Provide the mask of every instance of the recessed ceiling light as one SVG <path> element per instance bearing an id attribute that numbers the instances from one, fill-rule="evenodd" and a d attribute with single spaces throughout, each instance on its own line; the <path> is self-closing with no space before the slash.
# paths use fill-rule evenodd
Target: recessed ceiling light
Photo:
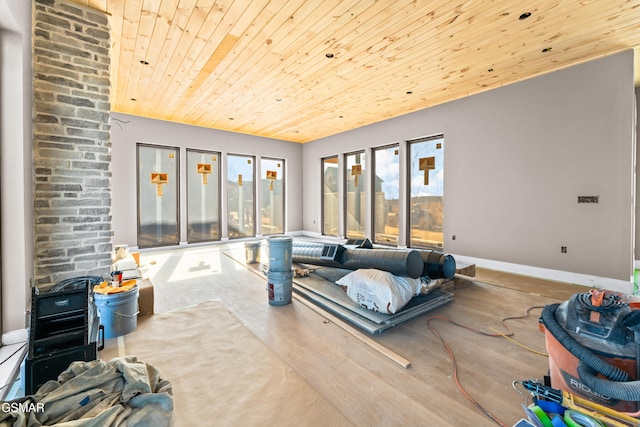
<path id="1" fill-rule="evenodd" d="M 526 13 L 522 13 L 519 17 L 519 20 L 524 20 L 530 17 L 531 15 L 531 13 L 529 12 L 524 12 Z"/>
<path id="2" fill-rule="evenodd" d="M 327 53 L 324 55 L 328 58 L 334 58 L 334 54 L 332 53 Z"/>
<path id="3" fill-rule="evenodd" d="M 543 49 L 540 51 L 543 53 L 545 53 L 549 52 L 553 49 L 550 47 L 548 47 Z"/>

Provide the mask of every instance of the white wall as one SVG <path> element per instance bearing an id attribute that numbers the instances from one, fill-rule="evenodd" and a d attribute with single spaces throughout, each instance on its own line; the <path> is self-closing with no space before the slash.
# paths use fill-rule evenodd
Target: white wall
<path id="1" fill-rule="evenodd" d="M 33 216 L 31 144 L 32 126 L 31 120 L 32 100 L 31 67 L 31 12 L 32 2 L 21 0 L 0 0 L 0 195 L 1 199 L 0 226 L 2 253 L 1 261 L 2 303 L 2 328 L 4 332 L 25 328 L 25 311 L 29 303 L 30 293 L 30 280 L 33 275 Z"/>
<path id="2" fill-rule="evenodd" d="M 113 244 L 126 244 L 132 247 L 137 247 L 136 165 L 136 143 L 141 143 L 180 147 L 181 176 L 180 180 L 181 216 L 181 242 L 186 241 L 186 174 L 186 148 L 211 150 L 221 152 L 223 160 L 222 176 L 225 177 L 224 160 L 227 153 L 281 158 L 285 159 L 286 189 L 285 233 L 298 233 L 302 231 L 302 182 L 300 178 L 302 173 L 302 148 L 300 144 L 229 132 L 116 113 L 111 113 L 112 163 L 112 209 L 114 237 Z M 226 219 L 226 212 L 223 208 L 222 217 Z M 226 192 L 223 184 L 223 197 Z"/>
<path id="3" fill-rule="evenodd" d="M 636 265 L 640 264 L 640 227 L 637 222 L 640 218 L 640 203 L 637 203 L 640 197 L 640 174 L 636 170 L 636 191 L 635 195 L 636 205 L 636 209 L 635 213 L 636 215 L 635 238 L 635 255 Z M 640 119 L 638 115 L 640 111 L 640 87 L 635 88 L 636 104 L 636 165 L 640 165 L 640 150 L 637 149 L 637 142 L 640 137 Z"/>
<path id="4" fill-rule="evenodd" d="M 327 156 L 419 137 L 443 133 L 445 137 L 445 195 L 444 218 L 445 251 L 462 256 L 621 280 L 629 282 L 633 263 L 633 210 L 634 123 L 633 51 L 628 51 L 532 79 L 308 143 L 304 145 L 304 229 L 313 233 L 321 233 L 320 159 Z M 597 205 L 577 205 L 577 195 L 597 195 L 601 199 Z M 567 246 L 567 254 L 561 254 L 560 246 Z"/>

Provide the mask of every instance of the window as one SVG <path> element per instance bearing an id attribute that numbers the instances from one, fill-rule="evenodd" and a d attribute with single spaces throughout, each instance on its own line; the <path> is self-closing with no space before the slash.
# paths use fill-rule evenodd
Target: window
<path id="1" fill-rule="evenodd" d="M 228 154 L 227 159 L 227 212 L 228 234 L 230 238 L 247 237 L 255 236 L 255 201 L 254 197 L 255 157 L 251 156 L 236 155 Z"/>
<path id="2" fill-rule="evenodd" d="M 408 218 L 409 246 L 418 248 L 443 249 L 443 207 L 444 185 L 444 140 L 443 135 L 408 141 L 409 201 Z"/>
<path id="3" fill-rule="evenodd" d="M 178 157 L 179 153 L 177 148 L 137 144 L 138 186 L 138 246 L 142 248 L 158 246 L 175 245 L 179 244 L 179 223 L 178 194 L 179 184 Z"/>
<path id="4" fill-rule="evenodd" d="M 374 243 L 394 245 L 397 246 L 399 233 L 399 147 L 397 144 L 389 147 L 377 148 L 373 150 L 373 189 L 372 193 L 373 201 L 373 227 Z"/>
<path id="5" fill-rule="evenodd" d="M 260 167 L 262 176 L 261 183 L 261 207 L 260 211 L 262 234 L 278 234 L 284 233 L 284 168 L 284 159 L 279 159 L 261 158 Z"/>
<path id="6" fill-rule="evenodd" d="M 220 215 L 220 153 L 187 149 L 187 241 L 191 243 L 216 240 L 220 240 L 221 236 Z"/>
<path id="7" fill-rule="evenodd" d="M 345 222 L 346 226 L 346 237 L 350 239 L 361 239 L 365 237 L 365 215 L 366 211 L 365 204 L 365 184 L 364 180 L 365 170 L 365 155 L 364 151 L 345 155 L 345 161 L 346 207 L 346 218 Z"/>
<path id="8" fill-rule="evenodd" d="M 323 185 L 322 198 L 322 234 L 330 236 L 338 236 L 339 219 L 338 206 L 338 156 L 331 157 L 322 159 L 322 169 L 323 173 L 322 180 Z"/>

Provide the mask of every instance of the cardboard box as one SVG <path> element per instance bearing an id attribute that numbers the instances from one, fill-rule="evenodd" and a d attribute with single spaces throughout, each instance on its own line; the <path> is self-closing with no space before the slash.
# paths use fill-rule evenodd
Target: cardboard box
<path id="1" fill-rule="evenodd" d="M 154 292 L 152 283 L 146 279 L 138 279 L 137 284 L 139 293 L 138 297 L 139 315 L 149 315 L 154 313 Z"/>

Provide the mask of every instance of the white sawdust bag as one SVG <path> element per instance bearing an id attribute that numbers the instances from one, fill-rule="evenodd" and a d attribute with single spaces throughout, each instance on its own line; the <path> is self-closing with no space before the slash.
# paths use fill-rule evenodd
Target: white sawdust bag
<path id="1" fill-rule="evenodd" d="M 422 280 L 398 276 L 391 273 L 375 269 L 359 269 L 347 274 L 335 283 L 339 285 L 345 290 L 347 294 L 353 301 L 362 306 L 373 311 L 386 314 L 394 314 L 408 303 L 413 296 L 420 293 L 422 286 Z"/>

